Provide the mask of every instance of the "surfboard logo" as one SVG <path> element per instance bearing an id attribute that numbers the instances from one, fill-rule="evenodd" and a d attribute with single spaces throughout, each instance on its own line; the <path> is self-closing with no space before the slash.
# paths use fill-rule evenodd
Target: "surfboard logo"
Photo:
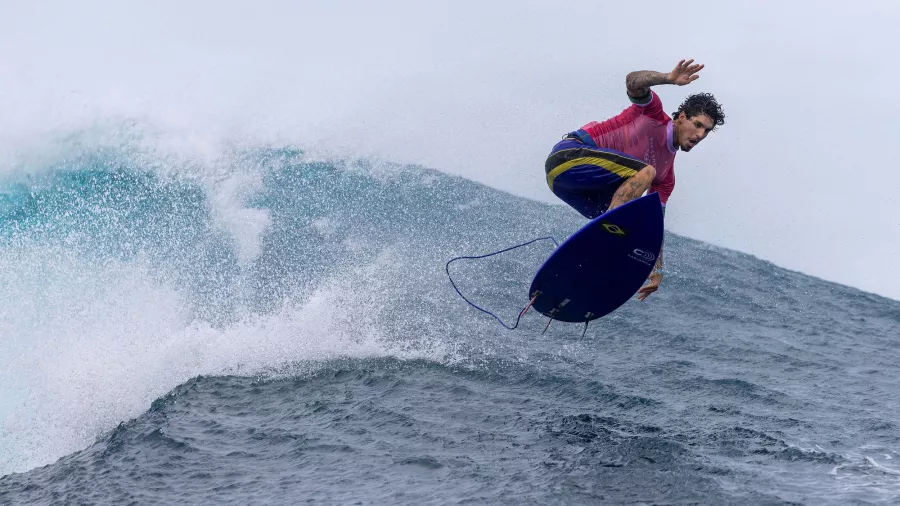
<path id="1" fill-rule="evenodd" d="M 651 266 L 656 258 L 656 255 L 652 253 L 639 248 L 634 248 L 633 253 L 628 255 L 630 258 L 641 263 L 645 265 Z"/>
<path id="2" fill-rule="evenodd" d="M 614 224 L 605 222 L 601 224 L 606 231 L 615 235 L 623 236 L 627 235 L 624 229 Z"/>
<path id="3" fill-rule="evenodd" d="M 633 250 L 634 255 L 638 257 L 648 261 L 652 261 L 656 259 L 656 255 L 650 252 L 645 251 L 639 248 Z"/>

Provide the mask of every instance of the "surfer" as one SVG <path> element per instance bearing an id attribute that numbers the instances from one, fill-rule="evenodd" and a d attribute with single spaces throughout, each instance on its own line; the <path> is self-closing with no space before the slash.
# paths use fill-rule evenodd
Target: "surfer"
<path id="1" fill-rule="evenodd" d="M 675 182 L 673 163 L 678 150 L 689 152 L 716 128 L 724 124 L 724 112 L 712 94 L 700 93 L 688 96 L 672 117 L 665 113 L 661 100 L 650 87 L 663 84 L 687 85 L 699 78 L 698 72 L 705 67 L 691 59 L 680 61 L 671 72 L 637 71 L 629 73 L 626 78 L 627 94 L 633 104 L 616 116 L 601 122 L 591 122 L 576 131 L 568 133 L 553 147 L 545 166 L 548 185 L 553 193 L 587 218 L 592 219 L 611 209 L 640 197 L 645 191 L 658 192 L 665 212 L 666 203 L 674 188 Z M 663 256 L 661 250 L 654 269 L 650 274 L 648 283 L 639 290 L 638 297 L 641 301 L 657 290 L 663 275 Z"/>

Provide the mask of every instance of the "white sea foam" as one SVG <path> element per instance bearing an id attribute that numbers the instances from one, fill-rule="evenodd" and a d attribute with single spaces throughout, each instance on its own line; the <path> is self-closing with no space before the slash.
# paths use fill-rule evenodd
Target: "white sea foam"
<path id="1" fill-rule="evenodd" d="M 0 474 L 31 469 L 89 445 L 97 435 L 145 411 L 151 402 L 181 383 L 198 375 L 233 374 L 249 375 L 294 373 L 291 364 L 321 361 L 339 357 L 372 357 L 390 355 L 439 359 L 448 355 L 439 342 L 414 350 L 386 343 L 379 322 L 381 307 L 378 295 L 392 275 L 389 268 L 397 263 L 388 248 L 371 262 L 321 283 L 299 300 L 285 300 L 278 309 L 263 315 L 246 314 L 230 325 L 219 327 L 191 318 L 189 299 L 144 261 L 97 261 L 63 249 L 25 241 L 0 251 L 0 353 L 5 365 L 0 370 Z"/>

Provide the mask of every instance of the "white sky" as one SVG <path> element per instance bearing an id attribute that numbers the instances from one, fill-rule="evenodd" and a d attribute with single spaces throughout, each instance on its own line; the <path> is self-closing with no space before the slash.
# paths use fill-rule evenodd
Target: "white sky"
<path id="1" fill-rule="evenodd" d="M 557 1 L 284 1 L 259 2 L 207 1 L 185 2 L 4 2 L 0 17 L 0 151 L 15 150 L 47 132 L 79 128 L 106 117 L 133 116 L 177 132 L 190 132 L 188 139 L 229 136 L 382 156 L 393 161 L 417 163 L 464 176 L 527 197 L 556 203 L 543 181 L 543 160 L 557 138 L 589 121 L 606 119 L 626 106 L 624 74 L 639 69 L 669 71 L 681 57 L 707 64 L 698 81 L 687 87 L 662 87 L 657 89 L 670 113 L 689 92 L 712 91 L 724 106 L 728 123 L 693 151 L 676 157 L 677 187 L 669 203 L 666 226 L 674 232 L 750 253 L 793 269 L 900 299 L 900 279 L 893 259 L 900 244 L 900 171 L 893 125 L 900 112 L 900 68 L 894 53 L 900 46 L 900 2 L 891 0 L 827 1 L 670 1 L 565 3 Z"/>

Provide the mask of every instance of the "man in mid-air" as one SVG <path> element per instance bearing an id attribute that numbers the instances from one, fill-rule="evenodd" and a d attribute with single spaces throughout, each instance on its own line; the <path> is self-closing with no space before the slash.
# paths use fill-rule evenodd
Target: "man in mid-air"
<path id="1" fill-rule="evenodd" d="M 546 162 L 547 182 L 554 194 L 587 218 L 592 219 L 611 209 L 640 197 L 645 191 L 658 192 L 665 212 L 666 203 L 674 188 L 675 180 L 673 162 L 678 149 L 687 153 L 717 127 L 724 124 L 724 112 L 712 94 L 700 93 L 688 96 L 671 118 L 664 111 L 661 100 L 650 87 L 663 84 L 686 85 L 699 78 L 698 72 L 705 66 L 681 60 L 671 72 L 637 71 L 629 73 L 626 78 L 627 94 L 633 104 L 618 115 L 603 122 L 592 122 L 569 134 L 554 146 Z M 647 284 L 640 289 L 638 297 L 641 301 L 657 290 L 663 275 L 663 257 L 661 252 Z"/>

